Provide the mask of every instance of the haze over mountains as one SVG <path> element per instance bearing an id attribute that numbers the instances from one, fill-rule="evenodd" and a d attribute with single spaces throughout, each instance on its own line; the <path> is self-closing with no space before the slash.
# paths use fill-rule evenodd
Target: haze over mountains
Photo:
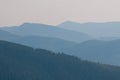
<path id="1" fill-rule="evenodd" d="M 45 49 L 57 52 L 59 52 L 65 48 L 78 44 L 76 43 L 71 41 L 67 41 L 62 39 L 54 38 L 47 37 L 35 36 L 26 36 L 28 37 L 23 37 L 16 39 L 15 39 L 11 42 L 19 43 L 25 45 L 30 46 L 34 48 L 38 48 Z"/>
<path id="2" fill-rule="evenodd" d="M 120 9 L 120 0 L 0 0 L 0 80 L 120 80 Z"/>
<path id="3" fill-rule="evenodd" d="M 120 37 L 120 22 L 112 22 L 98 23 L 93 23 L 95 22 L 91 23 L 80 23 L 69 21 L 65 21 L 67 22 L 62 23 L 59 25 L 58 26 L 65 29 L 73 30 L 78 31 L 91 35 L 95 37 Z"/>
<path id="4" fill-rule="evenodd" d="M 76 44 L 77 44 L 77 43 L 70 41 L 65 40 L 57 38 L 46 37 L 36 36 L 23 36 L 25 37 L 21 36 L 15 35 L 11 33 L 6 31 L 0 30 L 0 40 L 11 41 L 9 42 L 19 43 L 25 45 L 30 46 L 34 48 L 38 48 L 45 49 L 53 51 L 57 51 L 57 52 L 62 50 L 62 49 L 66 48 L 70 46 L 72 46 Z"/>
<path id="5" fill-rule="evenodd" d="M 0 80 L 119 80 L 120 78 L 120 67 L 117 67 L 108 65 L 104 65 L 90 62 L 86 61 L 83 61 L 76 57 L 63 54 L 59 54 L 51 52 L 46 50 L 40 49 L 33 49 L 33 48 L 17 44 L 4 41 L 0 41 Z"/>
<path id="6" fill-rule="evenodd" d="M 21 36 L 18 36 L 9 32 L 1 30 L 0 31 L 0 40 L 6 40 L 13 41 L 11 40 L 16 39 Z"/>
<path id="7" fill-rule="evenodd" d="M 83 59 L 96 62 L 109 64 L 120 65 L 120 61 L 119 63 L 120 59 L 120 40 L 105 41 L 93 40 L 89 40 L 91 41 L 87 41 L 80 44 L 78 44 L 69 48 L 63 50 L 65 51 L 62 51 L 68 54 L 74 55 L 82 58 Z"/>
<path id="8" fill-rule="evenodd" d="M 103 39 L 97 38 L 93 38 L 93 36 L 88 36 L 92 34 L 90 34 L 85 34 L 83 33 L 81 28 L 81 32 L 79 31 L 71 30 L 60 28 L 56 26 L 52 26 L 43 24 L 41 24 L 26 23 L 24 24 L 19 26 L 13 27 L 5 27 L 1 28 L 0 34 L 0 40 L 4 40 L 12 42 L 17 43 L 35 48 L 39 48 L 48 50 L 58 52 L 63 52 L 67 54 L 76 56 L 86 60 L 103 63 L 115 65 L 120 65 L 120 52 L 119 48 L 120 46 L 120 42 L 119 37 L 106 37 Z M 99 28 L 100 29 L 99 33 L 100 31 L 103 35 L 104 31 L 105 30 L 107 30 L 108 26 L 105 27 L 105 29 L 102 27 L 101 29 L 100 26 L 96 26 L 97 28 L 94 29 L 93 32 Z M 118 28 L 116 25 L 120 24 L 116 22 L 116 24 L 114 23 L 115 28 L 110 35 L 112 36 L 111 34 Z M 91 29 L 90 31 L 92 31 L 93 27 L 95 27 L 95 25 L 104 25 L 102 24 L 104 23 L 100 24 L 101 23 L 97 24 L 97 22 L 92 28 L 91 23 L 90 23 Z M 88 25 L 89 24 L 84 24 L 88 26 L 85 28 L 84 29 L 88 30 L 88 33 L 89 33 L 89 30 L 88 29 L 90 28 Z M 109 25 L 113 23 L 111 23 L 106 23 L 104 24 Z M 114 28 L 112 26 L 112 25 L 111 25 L 110 29 Z M 103 31 L 103 32 L 101 32 L 102 29 Z M 72 23 L 70 22 L 69 22 L 70 24 Z M 97 35 L 98 34 L 94 33 L 95 34 Z M 109 30 L 108 33 L 110 32 Z M 100 37 L 99 35 L 98 37 Z"/>

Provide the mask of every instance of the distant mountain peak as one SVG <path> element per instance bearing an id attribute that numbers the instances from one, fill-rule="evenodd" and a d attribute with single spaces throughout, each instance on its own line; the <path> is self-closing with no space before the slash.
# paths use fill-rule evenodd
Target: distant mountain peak
<path id="1" fill-rule="evenodd" d="M 66 21 L 58 25 L 58 26 L 61 25 L 66 25 L 73 24 L 71 25 L 75 24 L 74 25 L 87 24 L 120 24 L 120 22 L 116 21 L 110 22 L 87 22 L 83 23 L 72 21 L 68 21 L 70 20 Z"/>
<path id="2" fill-rule="evenodd" d="M 66 25 L 71 24 L 80 24 L 80 23 L 72 21 L 66 21 L 62 23 L 57 26 L 68 24 Z"/>
<path id="3" fill-rule="evenodd" d="M 28 23 L 28 22 L 24 23 L 22 25 L 19 26 L 22 27 L 24 26 L 38 25 L 38 24 L 35 23 Z M 40 25 L 40 24 L 39 25 Z"/>
<path id="4" fill-rule="evenodd" d="M 21 25 L 20 26 L 20 27 L 29 26 L 53 26 L 51 25 L 38 23 L 32 23 L 26 22 Z"/>

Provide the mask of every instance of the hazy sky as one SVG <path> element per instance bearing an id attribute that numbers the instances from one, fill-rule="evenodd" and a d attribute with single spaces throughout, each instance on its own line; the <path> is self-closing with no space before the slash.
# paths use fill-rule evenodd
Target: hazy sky
<path id="1" fill-rule="evenodd" d="M 43 23 L 49 24 L 53 24 L 55 25 L 68 20 L 80 22 L 97 22 L 116 21 L 120 21 L 120 0 L 0 0 L 0 26 L 17 25 L 21 24 L 25 22 Z"/>

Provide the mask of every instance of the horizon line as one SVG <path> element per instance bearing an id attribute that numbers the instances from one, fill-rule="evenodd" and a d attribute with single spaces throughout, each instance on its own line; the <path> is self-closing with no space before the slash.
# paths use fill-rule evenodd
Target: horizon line
<path id="1" fill-rule="evenodd" d="M 4 26 L 0 26 L 1 27 L 15 27 L 20 26 L 26 24 L 40 24 L 54 26 L 58 26 L 65 23 L 69 22 L 70 23 L 83 24 L 92 24 L 93 23 L 98 24 L 111 23 L 120 23 L 120 21 L 96 21 L 82 22 L 69 20 L 67 20 L 56 24 L 52 24 L 40 22 L 31 22 L 29 21 L 23 22 L 17 25 L 18 24 L 14 25 L 16 24 L 12 25 L 8 26 L 10 25 Z"/>

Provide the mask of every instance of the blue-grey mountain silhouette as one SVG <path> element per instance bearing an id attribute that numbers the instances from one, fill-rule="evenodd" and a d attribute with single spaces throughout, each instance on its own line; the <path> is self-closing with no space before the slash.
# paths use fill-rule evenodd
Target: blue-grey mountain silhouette
<path id="1" fill-rule="evenodd" d="M 26 23 L 22 25 L 17 27 L 9 27 L 1 28 L 4 30 L 12 33 L 15 34 L 22 36 L 43 36 L 48 37 L 59 38 L 70 41 L 78 42 L 82 42 L 87 40 L 94 39 L 92 37 L 88 35 L 83 33 L 70 30 L 63 29 L 58 27 L 48 25 L 40 24 L 39 24 Z"/>
<path id="2" fill-rule="evenodd" d="M 67 41 L 62 39 L 54 38 L 47 37 L 33 36 L 25 36 L 27 37 L 22 37 L 14 40 L 11 42 L 13 42 L 25 45 L 30 46 L 34 48 L 39 48 L 53 51 L 57 51 L 58 52 L 64 49 L 65 48 L 78 44 L 76 43 L 71 41 Z"/>
<path id="3" fill-rule="evenodd" d="M 33 47 L 34 48 L 38 48 L 45 49 L 53 51 L 57 51 L 57 52 L 62 50 L 62 49 L 66 48 L 70 46 L 76 45 L 77 43 L 70 41 L 65 40 L 57 38 L 46 37 L 36 36 L 27 36 L 23 37 L 22 35 L 22 37 L 17 35 L 15 35 L 11 33 L 6 31 L 0 30 L 0 40 L 3 40 L 12 42 L 21 44 Z"/>
<path id="4" fill-rule="evenodd" d="M 87 41 L 80 44 L 78 44 L 70 48 L 64 50 L 65 54 L 66 53 L 80 57 L 83 59 L 97 62 L 109 64 L 120 65 L 120 61 L 119 63 L 120 59 L 120 40 L 107 41 L 91 40 L 89 41 Z"/>
<path id="5" fill-rule="evenodd" d="M 119 37 L 120 40 L 120 22 L 112 22 L 98 23 L 93 23 L 95 22 L 91 23 L 80 23 L 69 21 L 67 21 L 63 23 L 57 26 L 59 26 L 59 27 L 70 30 L 78 31 L 89 34 L 90 35 L 97 37 Z"/>
<path id="6" fill-rule="evenodd" d="M 4 40 L 13 41 L 11 40 L 16 39 L 20 37 L 20 36 L 12 34 L 12 33 L 2 30 L 0 30 L 0 40 Z"/>

